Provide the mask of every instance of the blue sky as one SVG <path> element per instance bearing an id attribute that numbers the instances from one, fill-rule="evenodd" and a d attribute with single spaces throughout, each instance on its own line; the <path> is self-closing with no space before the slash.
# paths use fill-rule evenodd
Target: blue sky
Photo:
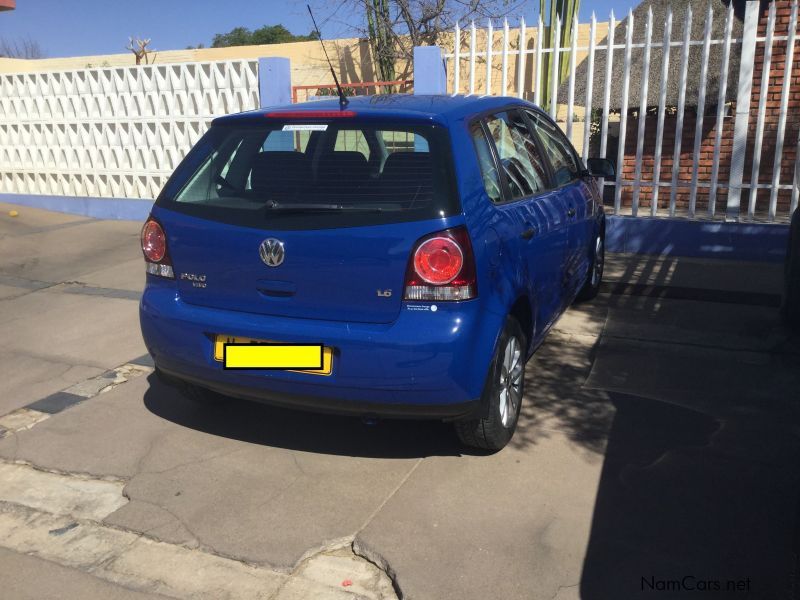
<path id="1" fill-rule="evenodd" d="M 201 43 L 209 45 L 213 35 L 241 25 L 253 28 L 266 24 L 283 23 L 292 33 L 307 34 L 311 29 L 304 1 L 286 0 L 71 0 L 17 0 L 18 10 L 0 14 L 0 36 L 10 41 L 27 38 L 37 41 L 49 57 L 106 54 L 124 52 L 129 35 L 153 38 L 152 47 L 158 50 L 180 49 Z M 310 0 L 325 35 L 329 38 L 354 34 L 348 24 L 359 21 L 358 16 L 346 14 L 346 9 L 340 9 L 331 19 L 327 18 L 342 4 L 342 0 Z M 637 3 L 630 0 L 583 0 L 581 8 L 581 19 L 586 20 L 594 9 L 599 18 L 606 16 L 612 7 L 619 15 Z M 537 18 L 539 5 L 537 1 L 524 3 L 522 12 L 529 22 Z"/>

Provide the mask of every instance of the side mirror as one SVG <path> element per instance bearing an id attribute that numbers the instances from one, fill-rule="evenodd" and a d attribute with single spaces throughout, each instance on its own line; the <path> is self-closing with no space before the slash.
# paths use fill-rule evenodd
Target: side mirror
<path id="1" fill-rule="evenodd" d="M 587 161 L 587 169 L 590 175 L 597 178 L 612 179 L 616 177 L 616 171 L 614 165 L 608 159 L 600 158 L 589 158 Z"/>

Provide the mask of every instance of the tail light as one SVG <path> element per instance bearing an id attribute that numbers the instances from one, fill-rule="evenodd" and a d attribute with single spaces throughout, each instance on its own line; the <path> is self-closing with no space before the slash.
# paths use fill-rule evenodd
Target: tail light
<path id="1" fill-rule="evenodd" d="M 152 275 L 174 279 L 174 274 L 171 260 L 168 254 L 167 249 L 165 232 L 159 223 L 151 217 L 147 221 L 142 229 L 141 236 L 141 244 L 146 263 L 146 272 Z"/>
<path id="2" fill-rule="evenodd" d="M 474 257 L 468 233 L 465 227 L 456 227 L 425 236 L 418 241 L 410 258 L 406 273 L 404 300 L 447 301 L 467 300 L 477 297 L 477 284 Z"/>

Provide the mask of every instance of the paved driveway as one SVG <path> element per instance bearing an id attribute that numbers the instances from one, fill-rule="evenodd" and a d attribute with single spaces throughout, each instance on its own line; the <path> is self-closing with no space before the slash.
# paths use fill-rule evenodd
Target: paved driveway
<path id="1" fill-rule="evenodd" d="M 144 280 L 136 223 L 97 221 L 22 208 L 15 219 L 0 205 L 0 377 L 0 588 L 19 598 L 93 597 L 324 598 L 505 599 L 695 597 L 706 587 L 710 597 L 783 598 L 798 577 L 797 550 L 800 489 L 800 344 L 787 338 L 776 317 L 780 267 L 732 263 L 617 256 L 609 260 L 609 281 L 598 301 L 569 310 L 527 368 L 529 385 L 519 429 L 510 447 L 494 455 L 465 453 L 447 424 L 385 421 L 369 427 L 356 419 L 304 414 L 236 401 L 204 409 L 193 405 L 152 375 L 138 331 L 136 298 Z"/>

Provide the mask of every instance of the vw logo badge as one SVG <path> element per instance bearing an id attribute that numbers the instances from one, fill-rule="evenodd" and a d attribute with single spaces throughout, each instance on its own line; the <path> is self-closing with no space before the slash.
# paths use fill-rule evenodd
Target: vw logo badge
<path id="1" fill-rule="evenodd" d="M 284 244 L 279 240 L 274 238 L 270 238 L 263 241 L 259 248 L 259 254 L 261 259 L 267 266 L 276 267 L 283 263 L 285 256 Z"/>

